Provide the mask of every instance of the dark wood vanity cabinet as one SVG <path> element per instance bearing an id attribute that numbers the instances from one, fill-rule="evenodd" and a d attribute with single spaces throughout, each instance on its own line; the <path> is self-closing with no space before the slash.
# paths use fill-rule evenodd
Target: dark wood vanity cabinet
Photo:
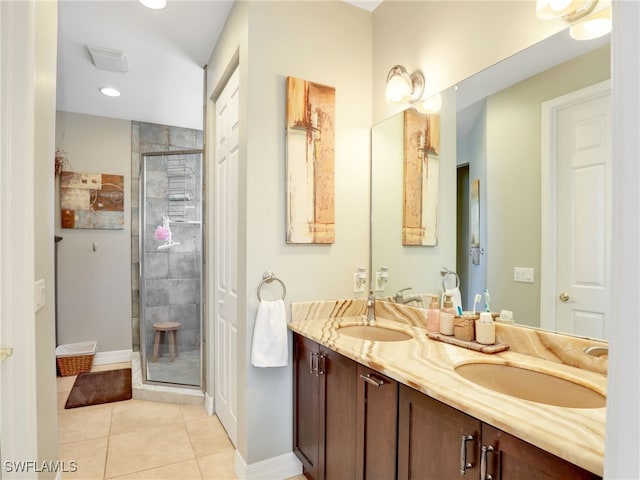
<path id="1" fill-rule="evenodd" d="M 302 336 L 294 334 L 294 422 L 294 452 L 303 464 L 303 471 L 307 477 L 316 480 L 325 479 L 355 479 L 356 437 L 356 405 L 357 363 Z"/>
<path id="2" fill-rule="evenodd" d="M 540 480 L 594 480 L 600 477 L 522 440 L 429 397 L 409 387 L 401 385 L 399 399 L 398 456 L 398 479 L 440 480 L 445 479 Z"/>
<path id="3" fill-rule="evenodd" d="M 399 397 L 398 458 L 398 479 L 408 479 L 433 480 L 465 478 L 479 479 L 479 438 L 481 431 L 481 422 L 476 419 L 442 403 L 409 387 L 401 385 Z"/>
<path id="4" fill-rule="evenodd" d="M 458 479 L 483 480 L 592 480 L 600 477 L 417 391 L 316 343 L 294 332 L 294 355 L 293 376 L 294 403 L 293 436 L 294 452 L 302 463 L 305 476 L 313 480 L 371 480 L 375 479 L 426 480 Z"/>
<path id="5" fill-rule="evenodd" d="M 355 480 L 386 480 L 396 478 L 397 441 L 398 383 L 394 380 L 383 375 L 367 367 L 358 364 L 357 409 L 357 424 L 356 473 Z"/>

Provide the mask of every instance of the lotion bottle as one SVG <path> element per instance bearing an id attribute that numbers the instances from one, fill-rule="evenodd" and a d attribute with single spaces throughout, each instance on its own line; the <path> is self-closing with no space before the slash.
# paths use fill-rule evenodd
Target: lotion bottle
<path id="1" fill-rule="evenodd" d="M 427 312 L 427 331 L 431 333 L 439 333 L 440 327 L 440 311 L 439 306 L 438 297 L 434 295 L 431 295 L 431 299 L 428 311 Z"/>
<path id="2" fill-rule="evenodd" d="M 487 345 L 491 345 L 495 343 L 495 324 L 492 317 L 491 313 L 487 312 L 482 312 L 480 315 L 480 319 L 476 323 L 476 341 L 481 344 Z"/>

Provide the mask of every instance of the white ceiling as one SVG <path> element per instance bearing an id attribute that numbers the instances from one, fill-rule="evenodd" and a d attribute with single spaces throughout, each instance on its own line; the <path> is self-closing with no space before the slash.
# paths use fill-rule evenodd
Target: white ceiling
<path id="1" fill-rule="evenodd" d="M 59 7 L 57 110 L 200 129 L 202 128 L 203 67 L 209 59 L 233 4 L 233 0 L 168 0 L 168 6 L 162 10 L 151 10 L 142 6 L 137 0 L 60 0 Z M 126 51 L 129 68 L 128 73 L 117 73 L 96 69 L 91 60 L 87 46 Z M 358 7 L 372 12 L 383 0 L 345 0 Z M 116 98 L 105 97 L 97 90 L 104 86 L 116 87 L 122 95 Z"/>
<path id="2" fill-rule="evenodd" d="M 203 67 L 208 60 L 231 9 L 233 0 L 169 0 L 168 6 L 162 10 L 149 10 L 134 0 L 117 1 L 113 0 L 61 0 L 59 4 L 57 110 L 201 129 L 202 125 Z M 86 45 L 126 51 L 129 68 L 127 74 L 98 70 L 91 61 Z M 105 97 L 97 90 L 103 86 L 112 86 L 121 90 L 121 96 L 116 98 Z"/>

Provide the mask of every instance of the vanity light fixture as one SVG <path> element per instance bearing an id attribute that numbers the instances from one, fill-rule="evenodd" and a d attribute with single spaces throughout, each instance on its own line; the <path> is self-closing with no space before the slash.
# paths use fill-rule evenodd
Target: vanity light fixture
<path id="1" fill-rule="evenodd" d="M 537 0 L 536 5 L 536 13 L 539 19 L 554 19 L 561 18 L 571 24 L 570 31 L 570 36 L 577 40 L 588 40 L 600 37 L 611 31 L 611 0 Z"/>
<path id="2" fill-rule="evenodd" d="M 158 10 L 164 9 L 167 5 L 167 0 L 138 0 L 142 5 L 146 7 L 151 9 Z"/>
<path id="3" fill-rule="evenodd" d="M 386 99 L 389 104 L 416 103 L 422 96 L 424 92 L 425 81 L 422 73 L 417 71 L 410 75 L 404 67 L 400 65 L 396 65 L 389 71 L 386 82 Z"/>
<path id="4" fill-rule="evenodd" d="M 441 95 L 442 94 L 438 93 L 423 100 L 416 104 L 415 108 L 419 113 L 428 114 L 435 114 L 441 111 L 442 105 L 442 100 Z"/>
<path id="5" fill-rule="evenodd" d="M 103 94 L 103 95 L 111 97 L 119 97 L 120 95 L 120 91 L 112 87 L 103 87 L 98 90 Z"/>

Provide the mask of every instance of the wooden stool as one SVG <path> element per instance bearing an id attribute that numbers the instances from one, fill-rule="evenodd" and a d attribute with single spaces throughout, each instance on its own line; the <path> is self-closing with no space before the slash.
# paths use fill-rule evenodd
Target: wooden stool
<path id="1" fill-rule="evenodd" d="M 174 361 L 176 355 L 178 357 L 177 338 L 177 332 L 181 324 L 177 322 L 161 322 L 153 324 L 153 327 L 155 331 L 153 355 L 152 358 L 152 362 L 156 362 L 160 351 L 161 336 L 166 332 L 167 339 L 171 360 Z"/>

